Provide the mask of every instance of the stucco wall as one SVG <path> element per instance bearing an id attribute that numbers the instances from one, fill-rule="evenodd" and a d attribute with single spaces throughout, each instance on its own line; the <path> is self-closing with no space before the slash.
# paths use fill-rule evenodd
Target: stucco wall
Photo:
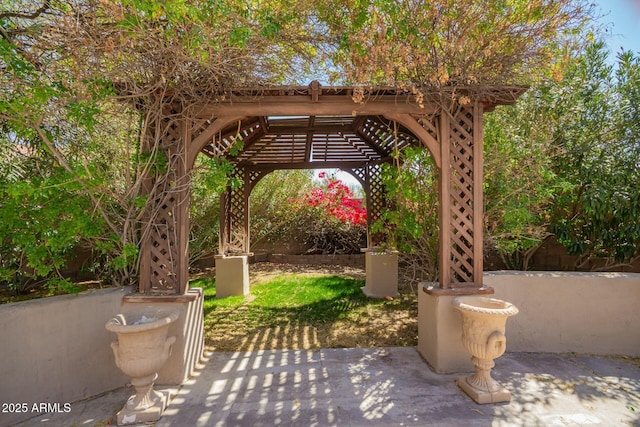
<path id="1" fill-rule="evenodd" d="M 579 273 L 557 272 L 521 272 L 503 271 L 484 274 L 484 284 L 495 289 L 495 297 L 515 304 L 520 310 L 519 314 L 509 319 L 507 323 L 507 351 L 544 352 L 568 352 L 640 356 L 640 273 Z"/>
<path id="2" fill-rule="evenodd" d="M 68 403 L 120 387 L 129 380 L 116 366 L 109 343 L 114 339 L 105 328 L 106 321 L 119 312 L 124 294 L 131 292 L 131 288 L 111 288 L 72 295 L 61 296 L 10 304 L 0 305 L 0 402 L 27 403 L 28 413 L 0 413 L 0 425 L 10 425 L 18 421 L 38 414 L 32 412 L 33 403 Z"/>

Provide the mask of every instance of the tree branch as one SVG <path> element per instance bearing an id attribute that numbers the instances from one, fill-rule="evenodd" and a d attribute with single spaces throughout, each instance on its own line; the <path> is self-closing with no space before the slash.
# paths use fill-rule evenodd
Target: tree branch
<path id="1" fill-rule="evenodd" d="M 31 20 L 37 18 L 44 13 L 50 8 L 50 0 L 45 0 L 40 8 L 31 13 L 17 12 L 6 12 L 0 13 L 0 19 L 12 18 L 27 19 Z"/>

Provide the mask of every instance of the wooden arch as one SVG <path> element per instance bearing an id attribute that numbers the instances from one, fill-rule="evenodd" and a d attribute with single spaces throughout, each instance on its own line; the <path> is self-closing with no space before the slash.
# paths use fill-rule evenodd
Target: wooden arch
<path id="1" fill-rule="evenodd" d="M 373 224 L 381 215 L 386 205 L 385 191 L 382 182 L 382 163 L 392 162 L 394 151 L 401 151 L 405 146 L 421 144 L 408 130 L 381 116 L 319 115 L 315 116 L 265 116 L 251 117 L 230 126 L 203 148 L 203 152 L 212 157 L 224 156 L 235 166 L 234 181 L 243 183 L 242 187 L 230 188 L 223 194 L 220 213 L 221 227 L 219 253 L 225 255 L 242 255 L 248 253 L 250 245 L 249 198 L 253 188 L 262 177 L 274 170 L 287 169 L 309 169 L 340 168 L 352 174 L 361 184 L 367 196 L 367 247 L 371 249 L 382 246 L 384 236 L 369 232 Z M 242 151 L 235 153 L 233 149 L 240 139 L 243 146 Z"/>
<path id="2" fill-rule="evenodd" d="M 222 201 L 221 253 L 243 253 L 249 250 L 248 217 L 248 199 L 251 189 L 264 174 L 275 169 L 300 168 L 339 168 L 348 170 L 368 186 L 380 186 L 375 170 L 391 158 L 392 150 L 411 144 L 419 144 L 430 151 L 439 170 L 440 228 L 440 288 L 444 293 L 468 292 L 482 288 L 483 228 L 482 160 L 483 113 L 501 104 L 512 104 L 526 89 L 522 87 L 491 87 L 464 105 L 452 104 L 446 111 L 435 105 L 419 105 L 412 94 L 389 88 L 367 92 L 361 102 L 354 102 L 354 89 L 350 87 L 322 87 L 315 82 L 308 86 L 238 91 L 213 98 L 211 103 L 190 105 L 181 115 L 169 115 L 161 121 L 162 145 L 169 160 L 169 174 L 164 179 L 148 183 L 149 193 L 157 196 L 150 198 L 148 204 L 152 226 L 141 244 L 140 293 L 156 295 L 178 295 L 186 293 L 188 284 L 189 174 L 200 151 L 212 157 L 229 156 L 236 166 L 236 173 L 244 184 L 241 189 L 229 189 Z M 376 188 L 377 195 L 367 197 L 376 206 L 368 206 L 368 213 L 382 209 L 383 188 Z M 243 145 L 238 154 L 232 152 L 240 138 Z M 369 246 L 378 243 L 369 235 Z M 464 88 L 457 88 L 459 96 L 465 94 Z"/>

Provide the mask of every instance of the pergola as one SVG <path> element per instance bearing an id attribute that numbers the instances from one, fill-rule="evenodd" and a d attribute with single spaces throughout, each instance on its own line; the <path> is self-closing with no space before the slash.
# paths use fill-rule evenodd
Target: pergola
<path id="1" fill-rule="evenodd" d="M 519 86 L 486 87 L 482 90 L 460 87 L 438 92 L 439 103 L 419 102 L 412 92 L 391 88 L 381 88 L 365 91 L 352 87 L 323 87 L 313 81 L 309 86 L 248 89 L 213 95 L 208 103 L 182 103 L 188 107 L 168 105 L 166 116 L 148 130 L 161 135 L 161 147 L 169 160 L 169 173 L 161 179 L 149 178 L 145 186 L 154 197 L 149 199 L 147 212 L 152 226 L 141 244 L 140 294 L 151 296 L 178 297 L 187 293 L 188 286 L 189 175 L 199 152 L 214 157 L 226 156 L 235 166 L 234 174 L 244 185 L 226 190 L 221 203 L 221 231 L 219 251 L 222 257 L 247 255 L 249 251 L 249 197 L 253 188 L 262 177 L 275 169 L 312 168 L 340 168 L 350 173 L 360 181 L 367 196 L 368 225 L 373 224 L 385 206 L 385 196 L 380 174 L 382 163 L 391 161 L 393 152 L 409 145 L 420 145 L 429 151 L 439 172 L 439 257 L 440 271 L 438 292 L 451 295 L 489 292 L 482 285 L 483 237 L 483 195 L 482 191 L 483 143 L 483 113 L 501 105 L 512 104 L 527 89 Z M 368 249 L 373 250 L 382 244 L 381 237 L 368 232 Z M 238 138 L 242 140 L 242 149 L 236 152 Z"/>

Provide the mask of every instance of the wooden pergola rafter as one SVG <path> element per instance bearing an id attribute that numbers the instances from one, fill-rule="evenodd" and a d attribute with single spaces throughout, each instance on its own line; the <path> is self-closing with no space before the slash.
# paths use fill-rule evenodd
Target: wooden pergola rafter
<path id="1" fill-rule="evenodd" d="M 411 145 L 422 146 L 430 152 L 439 171 L 440 223 L 440 291 L 451 293 L 482 290 L 482 116 L 497 105 L 511 104 L 527 89 L 523 87 L 452 88 L 453 93 L 425 99 L 449 99 L 447 109 L 440 103 L 418 103 L 414 94 L 393 88 L 381 88 L 365 92 L 349 87 L 322 87 L 314 81 L 310 86 L 250 89 L 210 95 L 211 102 L 190 104 L 179 118 L 166 120 L 163 142 L 172 169 L 171 182 L 156 182 L 149 185 L 165 185 L 168 195 L 150 201 L 149 211 L 158 212 L 159 224 L 142 245 L 141 292 L 153 294 L 182 294 L 187 290 L 189 173 L 199 152 L 214 157 L 226 156 L 234 165 L 236 177 L 244 184 L 241 188 L 229 189 L 222 198 L 220 252 L 224 254 L 245 253 L 249 251 L 248 201 L 252 188 L 266 174 L 277 169 L 312 168 L 339 168 L 349 171 L 362 183 L 367 194 L 369 221 L 373 223 L 384 207 L 384 190 L 381 179 L 381 164 L 390 161 L 395 151 Z M 368 246 L 380 244 L 369 234 Z M 464 106 L 455 102 L 465 98 Z"/>
<path id="2" fill-rule="evenodd" d="M 225 156 L 238 165 L 250 165 L 254 166 L 269 164 L 299 168 L 299 164 L 306 164 L 323 162 L 335 164 L 337 162 L 370 162 L 391 157 L 395 150 L 400 150 L 406 146 L 420 144 L 419 140 L 408 130 L 401 125 L 394 128 L 394 121 L 378 116 L 334 116 L 270 117 L 260 116 L 243 120 L 238 125 L 234 124 L 230 125 L 201 150 L 211 157 Z M 242 152 L 234 157 L 228 154 L 238 143 L 242 143 Z"/>

